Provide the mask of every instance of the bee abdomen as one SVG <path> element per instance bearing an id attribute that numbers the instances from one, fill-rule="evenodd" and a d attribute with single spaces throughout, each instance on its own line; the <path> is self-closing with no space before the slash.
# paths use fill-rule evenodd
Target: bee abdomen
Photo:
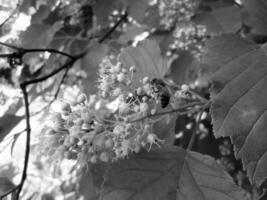
<path id="1" fill-rule="evenodd" d="M 164 108 L 168 106 L 170 100 L 170 96 L 167 94 L 162 94 L 161 93 L 160 98 L 161 107 Z"/>

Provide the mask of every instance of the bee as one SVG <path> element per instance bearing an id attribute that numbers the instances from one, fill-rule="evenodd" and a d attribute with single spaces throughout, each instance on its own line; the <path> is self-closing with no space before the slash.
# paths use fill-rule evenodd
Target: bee
<path id="1" fill-rule="evenodd" d="M 166 85 L 163 80 L 158 79 L 154 78 L 155 79 L 152 79 L 150 83 L 151 85 L 152 93 L 156 95 L 156 96 L 159 100 L 162 108 L 163 108 L 167 107 L 170 101 L 170 94 L 166 86 Z"/>

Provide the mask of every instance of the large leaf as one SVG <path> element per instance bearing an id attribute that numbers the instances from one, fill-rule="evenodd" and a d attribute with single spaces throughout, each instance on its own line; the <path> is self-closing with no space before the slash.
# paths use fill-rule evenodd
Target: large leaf
<path id="1" fill-rule="evenodd" d="M 242 15 L 243 20 L 244 24 L 252 28 L 252 33 L 259 35 L 267 35 L 267 1 L 263 0 L 256 0 L 258 1 L 252 0 L 243 0 L 244 7 Z"/>
<path id="2" fill-rule="evenodd" d="M 0 143 L 8 133 L 18 124 L 23 117 L 22 117 L 8 114 L 3 116 L 0 119 Z"/>
<path id="3" fill-rule="evenodd" d="M 267 176 L 267 112 L 266 114 L 267 106 L 267 59 L 264 49 L 245 40 L 236 36 L 230 35 L 223 35 L 209 41 L 204 59 L 206 66 L 206 72 L 210 69 L 208 76 L 212 82 L 212 86 L 210 90 L 212 103 L 211 110 L 213 127 L 216 137 L 230 136 L 235 148 L 235 153 L 238 158 L 242 158 L 243 163 L 247 170 L 250 179 L 258 185 L 262 183 Z"/>
<path id="4" fill-rule="evenodd" d="M 136 66 L 136 72 L 134 75 L 133 80 L 133 84 L 135 85 L 139 85 L 143 77 L 156 78 L 163 79 L 168 69 L 167 62 L 165 58 L 161 55 L 161 52 L 159 47 L 157 43 L 153 40 L 146 40 L 142 42 L 136 47 L 129 47 L 123 50 L 123 51 L 120 56 L 120 60 L 122 63 L 124 67 L 129 68 L 132 66 Z"/>
<path id="5" fill-rule="evenodd" d="M 242 190 L 235 185 L 228 174 L 224 171 L 222 166 L 217 163 L 213 158 L 198 153 L 188 152 L 180 148 L 170 147 L 169 148 L 153 150 L 149 152 L 142 152 L 129 158 L 115 162 L 109 166 L 105 172 L 100 170 L 97 166 L 92 169 L 99 171 L 93 174 L 94 185 L 100 187 L 100 200 L 138 200 L 142 199 L 151 200 L 207 200 L 240 200 L 244 198 Z M 94 195 L 87 200 L 98 199 Z M 104 179 L 95 177 L 98 176 L 104 174 Z"/>
<path id="6" fill-rule="evenodd" d="M 206 26 L 207 30 L 211 33 L 217 34 L 222 32 L 223 33 L 233 33 L 240 29 L 241 25 L 241 17 L 240 12 L 238 7 L 233 5 L 233 6 L 219 8 L 211 11 L 209 12 L 204 12 L 199 14 L 194 17 L 194 21 L 198 24 L 200 24 Z"/>

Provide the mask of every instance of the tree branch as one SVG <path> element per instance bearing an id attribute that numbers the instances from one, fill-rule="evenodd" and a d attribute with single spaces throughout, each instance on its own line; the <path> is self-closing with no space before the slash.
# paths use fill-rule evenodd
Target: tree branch
<path id="1" fill-rule="evenodd" d="M 75 57 L 65 52 L 60 51 L 55 49 L 47 48 L 40 48 L 28 49 L 19 47 L 9 44 L 1 42 L 0 43 L 2 45 L 16 50 L 18 51 L 13 53 L 7 54 L 0 54 L 0 57 L 12 57 L 16 56 L 17 57 L 21 57 L 25 55 L 23 54 L 38 52 L 46 52 L 55 53 L 63 55 L 72 59 Z"/>
<path id="2" fill-rule="evenodd" d="M 103 43 L 106 39 L 110 37 L 110 36 L 123 21 L 126 21 L 128 14 L 126 10 L 125 12 L 120 18 L 114 25 L 103 37 L 99 39 L 99 43 Z"/>
<path id="3" fill-rule="evenodd" d="M 25 151 L 24 166 L 22 174 L 22 177 L 19 186 L 17 194 L 17 198 L 19 198 L 19 195 L 22 189 L 24 184 L 27 177 L 27 171 L 29 159 L 30 151 L 31 126 L 30 125 L 30 116 L 29 103 L 27 89 L 27 85 L 20 84 L 22 85 L 20 86 L 23 93 L 24 100 L 25 106 L 26 124 L 26 147 Z"/>
<path id="4" fill-rule="evenodd" d="M 20 0 L 18 0 L 17 5 L 14 11 L 12 12 L 11 13 L 0 25 L 0 29 L 1 28 L 12 18 L 15 13 L 16 15 L 16 11 L 17 12 L 20 5 Z"/>

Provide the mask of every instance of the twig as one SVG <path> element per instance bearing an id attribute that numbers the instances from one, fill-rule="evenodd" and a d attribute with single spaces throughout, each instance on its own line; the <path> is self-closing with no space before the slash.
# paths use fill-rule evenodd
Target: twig
<path id="1" fill-rule="evenodd" d="M 31 126 L 30 125 L 30 118 L 29 103 L 27 89 L 27 85 L 23 84 L 20 85 L 22 86 L 20 86 L 23 93 L 25 106 L 26 124 L 26 147 L 25 151 L 24 166 L 20 183 L 20 187 L 18 188 L 17 197 L 18 198 L 23 186 L 25 181 L 27 177 L 27 171 L 29 159 L 30 151 Z"/>
<path id="2" fill-rule="evenodd" d="M 122 22 L 126 20 L 128 15 L 127 11 L 125 11 L 125 12 L 120 18 L 114 25 L 103 37 L 99 39 L 99 43 L 103 43 L 109 36 L 110 38 L 110 36 Z"/>
<path id="3" fill-rule="evenodd" d="M 11 189 L 6 192 L 0 196 L 0 200 L 4 200 L 4 198 L 10 194 L 13 194 L 13 192 L 16 192 L 16 198 L 18 199 L 17 193 L 16 190 L 17 190 L 21 187 L 20 184 Z"/>
<path id="4" fill-rule="evenodd" d="M 16 8 L 12 13 L 11 11 L 11 14 L 0 24 L 0 28 L 2 28 L 13 16 L 18 10 L 18 9 L 20 5 L 20 4 L 19 0 L 18 0 Z"/>
<path id="5" fill-rule="evenodd" d="M 9 48 L 11 48 L 16 50 L 20 50 L 23 49 L 14 45 L 8 44 L 9 43 L 0 42 L 0 44 Z"/>
<path id="6" fill-rule="evenodd" d="M 21 57 L 25 55 L 23 54 L 38 52 L 46 52 L 55 53 L 63 55 L 72 59 L 74 59 L 75 58 L 71 55 L 65 52 L 60 51 L 55 49 L 47 48 L 42 48 L 28 49 L 19 47 L 9 44 L 1 42 L 0 43 L 2 45 L 16 50 L 18 51 L 13 53 L 7 54 L 0 54 L 0 57 Z"/>
<path id="7" fill-rule="evenodd" d="M 203 97 L 196 92 L 192 90 L 189 90 L 189 94 L 190 93 L 202 102 L 204 103 L 208 103 L 209 101 L 209 100 Z"/>
<path id="8" fill-rule="evenodd" d="M 206 107 L 206 104 L 203 104 L 198 102 L 195 102 L 188 104 L 183 107 L 179 108 L 166 111 L 154 114 L 155 115 L 149 114 L 145 116 L 134 120 L 129 122 L 130 123 L 132 123 L 144 120 L 145 119 L 150 118 L 157 117 L 168 114 L 177 113 L 180 115 L 188 114 L 197 111 L 195 110 L 203 109 L 201 108 Z M 188 110 L 184 111 L 184 110 L 192 107 L 194 106 L 201 106 L 200 108 L 192 110 Z"/>
<path id="9" fill-rule="evenodd" d="M 62 66 L 53 71 L 48 74 L 38 78 L 34 79 L 32 79 L 28 81 L 23 82 L 22 85 L 26 85 L 25 86 L 33 84 L 44 81 L 60 72 L 61 71 L 66 68 L 70 65 L 71 65 L 78 59 L 82 57 L 83 56 L 78 56 L 78 57 L 69 61 Z"/>
<path id="10" fill-rule="evenodd" d="M 51 106 L 51 105 L 57 98 L 59 94 L 61 86 L 64 82 L 67 77 L 68 72 L 70 68 L 71 67 L 67 67 L 65 70 L 65 71 L 60 81 L 57 89 L 55 93 L 54 92 L 54 96 L 52 100 L 45 106 L 39 111 L 38 111 L 34 113 L 31 114 L 33 115 L 37 114 L 41 112 L 47 108 Z"/>

